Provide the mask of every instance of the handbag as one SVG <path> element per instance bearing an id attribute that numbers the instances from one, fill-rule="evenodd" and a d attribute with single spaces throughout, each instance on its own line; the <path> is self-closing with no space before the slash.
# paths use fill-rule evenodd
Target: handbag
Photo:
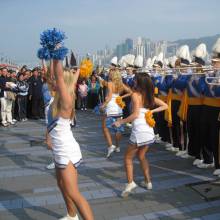
<path id="1" fill-rule="evenodd" d="M 6 91 L 6 99 L 10 100 L 15 101 L 16 97 L 15 93 L 10 91 Z"/>

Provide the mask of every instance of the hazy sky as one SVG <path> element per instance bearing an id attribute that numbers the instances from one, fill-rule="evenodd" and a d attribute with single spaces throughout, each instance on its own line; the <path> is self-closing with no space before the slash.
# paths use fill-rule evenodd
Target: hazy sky
<path id="1" fill-rule="evenodd" d="M 19 61 L 32 61 L 36 59 L 36 52 L 39 47 L 39 36 L 42 31 L 48 28 L 56 27 L 65 31 L 68 38 L 66 41 L 66 46 L 81 54 L 88 52 L 92 52 L 103 48 L 107 45 L 113 47 L 122 41 L 127 37 L 135 38 L 139 36 L 147 37 L 153 40 L 172 40 L 213 35 L 220 32 L 220 28 L 219 24 L 220 18 L 220 0 L 58 0 L 0 0 L 0 53 Z"/>

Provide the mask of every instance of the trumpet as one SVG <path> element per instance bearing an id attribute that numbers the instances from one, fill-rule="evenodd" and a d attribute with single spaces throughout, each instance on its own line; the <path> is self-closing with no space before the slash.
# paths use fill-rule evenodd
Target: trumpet
<path id="1" fill-rule="evenodd" d="M 164 67 L 166 68 L 162 68 L 154 67 L 150 69 L 152 70 L 156 70 L 165 71 L 180 70 L 189 70 L 187 69 L 195 70 L 199 69 L 203 71 L 211 71 L 220 70 L 220 67 L 217 68 L 210 65 L 206 66 L 187 66 L 183 67 L 183 66 L 172 68 Z"/>
<path id="2" fill-rule="evenodd" d="M 207 77 L 205 78 L 205 82 L 210 85 L 215 85 L 220 86 L 220 76 L 216 77 Z"/>

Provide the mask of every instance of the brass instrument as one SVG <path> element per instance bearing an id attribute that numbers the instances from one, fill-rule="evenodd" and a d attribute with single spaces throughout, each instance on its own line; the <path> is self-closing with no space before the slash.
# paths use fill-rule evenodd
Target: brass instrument
<path id="1" fill-rule="evenodd" d="M 220 86 L 220 76 L 216 77 L 207 77 L 205 78 L 205 82 L 210 85 L 215 85 Z M 211 79 L 211 83 L 210 81 Z"/>

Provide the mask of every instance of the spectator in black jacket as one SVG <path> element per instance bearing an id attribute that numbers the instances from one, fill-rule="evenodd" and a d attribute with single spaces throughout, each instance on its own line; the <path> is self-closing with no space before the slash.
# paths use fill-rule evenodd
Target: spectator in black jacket
<path id="1" fill-rule="evenodd" d="M 17 104 L 18 108 L 18 120 L 21 121 L 26 121 L 27 119 L 27 97 L 28 93 L 29 85 L 25 80 L 24 82 L 24 74 L 20 73 L 18 76 L 18 78 L 17 87 L 18 91 L 16 99 Z"/>
<path id="2" fill-rule="evenodd" d="M 34 68 L 32 71 L 32 75 L 29 80 L 29 99 L 31 102 L 31 117 L 34 119 L 40 119 L 41 115 L 40 113 L 41 111 L 40 107 L 43 99 L 42 92 L 42 87 L 43 83 L 40 76 L 37 68 Z"/>

